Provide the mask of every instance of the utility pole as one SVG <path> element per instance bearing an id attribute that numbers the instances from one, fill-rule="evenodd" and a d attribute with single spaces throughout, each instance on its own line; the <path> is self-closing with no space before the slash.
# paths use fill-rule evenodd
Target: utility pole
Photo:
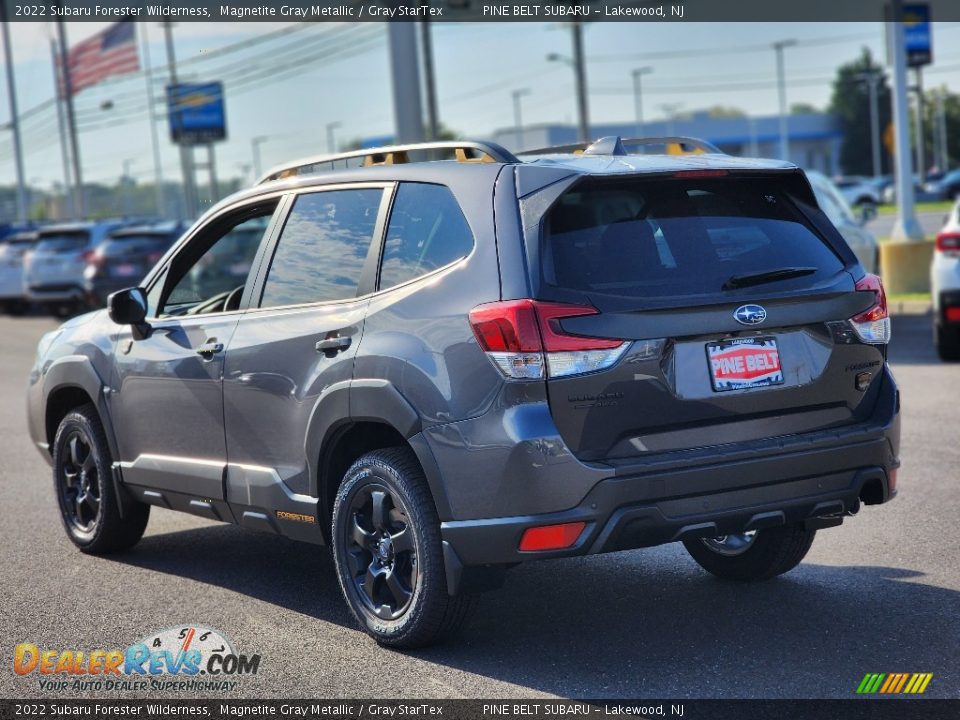
<path id="1" fill-rule="evenodd" d="M 642 100 L 642 76 L 653 72 L 653 67 L 645 66 L 647 67 L 635 68 L 632 72 L 635 108 L 636 131 L 637 137 L 642 137 L 644 124 Z"/>
<path id="2" fill-rule="evenodd" d="M 921 184 L 925 182 L 927 169 L 925 159 L 925 132 L 924 109 L 924 96 L 922 74 L 922 68 L 918 66 L 915 70 L 916 83 L 915 87 L 916 93 L 916 134 L 917 156 L 917 170 L 919 174 L 919 180 Z"/>
<path id="3" fill-rule="evenodd" d="M 511 94 L 513 102 L 514 120 L 516 143 L 519 150 L 525 148 L 524 133 L 522 118 L 521 97 L 532 94 L 528 88 L 513 90 Z"/>
<path id="4" fill-rule="evenodd" d="M 185 218 L 196 218 L 197 210 L 197 201 L 193 163 L 193 150 L 182 142 L 178 142 L 183 186 Z M 172 29 L 173 24 L 168 18 L 164 23 L 166 51 L 169 71 L 169 83 L 172 90 L 174 101 L 172 110 L 174 127 L 178 132 L 182 130 L 180 101 L 178 89 L 178 83 L 175 52 Z"/>
<path id="5" fill-rule="evenodd" d="M 779 152 L 781 159 L 789 161 L 789 135 L 786 92 L 786 86 L 784 66 L 784 56 L 783 52 L 785 48 L 795 46 L 797 41 L 792 39 L 774 42 L 772 46 L 776 54 L 776 59 L 779 105 Z"/>
<path id="6" fill-rule="evenodd" d="M 416 28 L 413 23 L 401 22 L 390 22 L 387 27 L 394 111 L 396 142 L 401 143 L 415 143 L 423 141 L 424 137 L 416 33 Z"/>
<path id="7" fill-rule="evenodd" d="M 56 21 L 62 83 L 66 107 L 66 116 L 68 135 L 70 142 L 73 172 L 74 208 L 76 214 L 82 218 L 86 216 L 81 164 L 74 109 L 71 76 L 69 67 L 65 23 L 61 20 Z M 61 2 L 60 7 L 64 7 Z"/>
<path id="8" fill-rule="evenodd" d="M 879 125 L 878 90 L 879 83 L 883 77 L 879 70 L 857 74 L 856 78 L 867 85 L 869 96 L 871 133 L 872 167 L 873 177 L 879 177 L 881 173 L 881 151 Z"/>
<path id="9" fill-rule="evenodd" d="M 892 115 L 894 132 L 897 214 L 892 231 L 892 239 L 899 241 L 923 240 L 924 234 L 914 214 L 914 190 L 910 146 L 908 118 L 908 90 L 902 4 L 902 0 L 892 0 L 892 16 L 895 20 L 888 24 L 890 48 L 889 56 L 892 61 Z"/>
<path id="10" fill-rule="evenodd" d="M 23 159 L 17 98 L 7 15 L 6 2 L 0 0 L 0 24 L 3 38 L 7 85 L 11 117 L 10 125 L 12 133 L 17 186 L 16 195 L 17 216 L 20 221 L 27 221 L 27 203 Z"/>
<path id="11" fill-rule="evenodd" d="M 154 168 L 154 190 L 156 211 L 159 218 L 166 217 L 165 196 L 159 146 L 159 138 L 156 124 L 152 67 L 147 29 L 149 23 L 141 23 L 141 44 L 144 61 L 144 71 L 145 77 L 152 153 Z"/>
<path id="12" fill-rule="evenodd" d="M 77 217 L 72 188 L 68 143 L 61 97 L 63 85 L 60 69 L 59 51 L 55 40 L 50 38 L 51 59 L 54 72 L 55 102 L 63 172 L 65 215 L 71 219 L 76 219 Z"/>
<path id="13" fill-rule="evenodd" d="M 937 135 L 938 139 L 939 153 L 937 162 L 940 170 L 945 173 L 949 165 L 949 160 L 947 138 L 947 127 L 944 103 L 945 90 L 942 87 L 936 95 Z"/>
<path id="14" fill-rule="evenodd" d="M 428 140 L 439 140 L 440 131 L 437 106 L 431 24 L 430 20 L 426 19 L 420 23 L 421 45 L 423 56 L 424 80 L 426 99 Z"/>
<path id="15" fill-rule="evenodd" d="M 128 217 L 132 214 L 131 209 L 131 192 L 132 180 L 130 168 L 135 161 L 132 159 L 124 159 L 122 162 L 122 175 L 120 180 L 122 188 L 122 207 L 124 216 Z"/>
<path id="16" fill-rule="evenodd" d="M 583 142 L 589 142 L 591 139 L 588 106 L 586 69 L 583 48 L 582 23 L 575 22 L 571 24 L 573 52 L 573 64 L 574 70 L 578 111 L 579 139 Z"/>

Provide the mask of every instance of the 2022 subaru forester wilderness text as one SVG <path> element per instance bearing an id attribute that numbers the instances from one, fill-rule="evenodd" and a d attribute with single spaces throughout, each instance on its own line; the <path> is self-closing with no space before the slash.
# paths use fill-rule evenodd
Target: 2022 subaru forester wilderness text
<path id="1" fill-rule="evenodd" d="M 435 641 L 461 623 L 478 591 L 498 586 L 506 568 L 522 561 L 597 553 L 682 541 L 697 563 L 719 577 L 746 580 L 774 577 L 800 563 L 819 528 L 834 526 L 865 504 L 883 504 L 895 494 L 899 438 L 899 393 L 886 362 L 889 321 L 880 280 L 867 274 L 821 211 L 802 171 L 784 162 L 730 158 L 698 140 L 667 138 L 625 141 L 609 137 L 585 148 L 549 149 L 518 158 L 492 144 L 465 142 L 386 148 L 291 163 L 212 209 L 161 259 L 139 287 L 113 294 L 108 309 L 72 320 L 42 339 L 28 389 L 31 436 L 51 463 L 61 513 L 70 538 L 86 553 L 126 549 L 142 536 L 152 504 L 331 547 L 344 596 L 361 625 L 383 644 L 409 648 Z"/>

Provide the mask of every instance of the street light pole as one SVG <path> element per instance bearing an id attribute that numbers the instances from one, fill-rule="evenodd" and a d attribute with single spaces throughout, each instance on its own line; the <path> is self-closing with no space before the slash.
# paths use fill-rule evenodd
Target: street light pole
<path id="1" fill-rule="evenodd" d="M 897 214 L 891 234 L 893 240 L 904 241 L 923 240 L 924 233 L 914 214 L 914 191 L 911 162 L 908 116 L 908 89 L 902 5 L 901 0 L 892 0 L 892 17 L 897 19 L 893 22 L 888 23 L 890 48 L 889 56 L 892 64 L 892 103 L 895 156 L 895 172 L 897 207 Z"/>
<path id="2" fill-rule="evenodd" d="M 879 83 L 883 76 L 879 71 L 870 71 L 872 72 L 859 73 L 856 78 L 867 85 L 869 94 L 872 155 L 872 169 L 874 177 L 879 177 L 881 173 L 881 155 L 879 125 L 878 90 Z"/>
<path id="3" fill-rule="evenodd" d="M 178 141 L 183 183 L 185 218 L 194 218 L 197 213 L 197 197 L 193 167 L 193 149 Z M 174 126 L 178 131 L 182 130 L 182 119 L 179 94 L 175 52 L 172 29 L 173 24 L 168 18 L 164 23 L 166 50 L 169 72 L 169 81 L 174 93 L 173 122 Z"/>
<path id="4" fill-rule="evenodd" d="M 56 24 L 58 40 L 61 75 L 63 86 L 63 94 L 65 101 L 67 130 L 70 143 L 73 172 L 74 209 L 79 217 L 85 217 L 85 202 L 82 175 L 82 166 L 80 156 L 73 101 L 73 92 L 68 57 L 68 49 L 66 37 L 65 24 L 63 20 L 57 20 Z M 64 7 L 60 2 L 60 8 Z"/>
<path id="5" fill-rule="evenodd" d="M 0 0 L 0 25 L 2 29 L 6 75 L 11 117 L 10 125 L 12 133 L 17 186 L 16 195 L 17 216 L 19 220 L 23 221 L 27 220 L 27 206 L 23 159 L 16 89 L 9 32 L 9 25 L 7 21 L 7 8 L 5 3 Z"/>
<path id="6" fill-rule="evenodd" d="M 780 157 L 784 160 L 789 160 L 789 135 L 787 111 L 786 88 L 783 51 L 785 48 L 795 46 L 797 41 L 792 39 L 774 42 L 772 46 L 776 54 L 777 77 L 778 81 L 779 115 Z"/>
<path id="7" fill-rule="evenodd" d="M 336 152 L 335 139 L 335 130 L 341 126 L 341 124 L 338 120 L 334 122 L 330 122 L 326 124 L 327 146 L 327 150 L 329 154 L 333 154 Z"/>
<path id="8" fill-rule="evenodd" d="M 524 134 L 521 107 L 521 97 L 532 94 L 528 88 L 513 90 L 511 94 L 513 102 L 514 122 L 516 141 L 518 149 L 524 149 Z"/>
<path id="9" fill-rule="evenodd" d="M 642 137 L 644 121 L 643 117 L 642 94 L 642 76 L 653 72 L 653 67 L 645 66 L 647 67 L 635 68 L 632 72 L 635 106 L 636 132 L 638 137 Z"/>
<path id="10" fill-rule="evenodd" d="M 253 161 L 253 168 L 254 180 L 255 182 L 259 180 L 261 176 L 261 162 L 260 145 L 267 141 L 270 137 L 261 135 L 252 138 L 251 142 Z"/>
<path id="11" fill-rule="evenodd" d="M 426 98 L 427 121 L 428 139 L 435 141 L 439 139 L 439 121 L 437 105 L 435 76 L 431 24 L 429 18 L 421 21 L 421 48 L 423 55 L 424 83 Z"/>
<path id="12" fill-rule="evenodd" d="M 143 50 L 144 64 L 144 70 L 147 94 L 147 102 L 154 169 L 154 190 L 156 210 L 158 217 L 166 217 L 166 205 L 163 184 L 163 177 L 159 146 L 159 138 L 156 124 L 152 65 L 149 46 L 148 23 L 141 23 L 141 46 Z"/>

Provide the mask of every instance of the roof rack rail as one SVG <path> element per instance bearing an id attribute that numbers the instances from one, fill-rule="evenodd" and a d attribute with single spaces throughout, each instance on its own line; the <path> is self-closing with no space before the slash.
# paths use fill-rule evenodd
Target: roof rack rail
<path id="1" fill-rule="evenodd" d="M 548 147 L 521 152 L 520 155 L 565 154 L 605 155 L 623 156 L 631 154 L 627 148 L 631 146 L 648 146 L 653 145 L 678 146 L 681 153 L 697 152 L 715 154 L 724 154 L 721 150 L 711 143 L 701 139 L 683 136 L 665 136 L 622 139 L 618 136 L 608 136 L 591 143 L 578 143 Z"/>
<path id="2" fill-rule="evenodd" d="M 403 164 L 411 162 L 409 154 L 419 152 L 436 155 L 440 151 L 447 151 L 457 162 L 488 162 L 515 163 L 520 162 L 514 155 L 495 142 L 466 141 L 444 141 L 388 146 L 356 150 L 342 153 L 320 155 L 304 158 L 274 167 L 255 183 L 256 185 L 293 176 L 315 174 L 309 169 L 319 165 L 330 164 L 329 170 L 334 170 L 334 163 L 361 158 L 364 166 Z"/>

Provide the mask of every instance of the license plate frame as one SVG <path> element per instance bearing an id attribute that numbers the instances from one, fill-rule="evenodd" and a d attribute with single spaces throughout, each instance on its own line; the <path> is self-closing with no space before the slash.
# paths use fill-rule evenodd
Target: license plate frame
<path id="1" fill-rule="evenodd" d="M 763 337 L 735 338 L 705 343 L 705 349 L 712 390 L 718 392 L 761 389 L 783 385 L 784 378 L 777 338 L 770 336 Z"/>

